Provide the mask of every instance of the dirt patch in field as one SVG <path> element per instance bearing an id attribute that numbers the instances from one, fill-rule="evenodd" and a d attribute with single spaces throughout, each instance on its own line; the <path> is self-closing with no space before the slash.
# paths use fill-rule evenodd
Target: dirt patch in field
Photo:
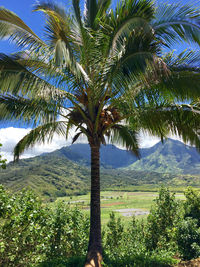
<path id="1" fill-rule="evenodd" d="M 134 215 L 136 216 L 141 215 L 148 215 L 149 213 L 149 211 L 147 211 L 139 209 L 135 209 L 131 208 L 133 209 L 129 208 L 131 209 L 119 209 L 114 211 L 116 211 L 120 213 L 121 213 L 121 215 L 126 217 L 130 217 Z"/>
<path id="2" fill-rule="evenodd" d="M 140 195 L 147 196 L 152 196 L 153 195 L 152 192 L 124 192 L 127 193 L 128 196 L 136 196 Z M 158 196 L 158 195 L 159 194 L 155 195 Z"/>
<path id="3" fill-rule="evenodd" d="M 123 204 L 127 204 L 124 202 L 114 202 L 112 203 L 107 203 L 102 205 L 101 207 L 107 207 L 119 205 Z"/>
<path id="4" fill-rule="evenodd" d="M 197 259 L 196 259 L 188 261 L 181 262 L 177 265 L 175 266 L 178 267 L 200 267 L 200 258 L 199 258 Z"/>

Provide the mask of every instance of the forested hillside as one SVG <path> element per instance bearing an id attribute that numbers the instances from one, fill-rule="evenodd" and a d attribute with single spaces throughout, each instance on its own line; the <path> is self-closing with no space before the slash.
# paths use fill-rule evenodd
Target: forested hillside
<path id="1" fill-rule="evenodd" d="M 180 142 L 169 140 L 163 144 L 159 143 L 152 147 L 147 149 L 141 149 L 141 160 L 137 159 L 134 155 L 126 151 L 110 145 L 101 147 L 102 156 L 101 161 L 102 165 L 101 172 L 101 185 L 102 189 L 129 190 L 135 190 L 139 187 L 145 190 L 158 188 L 163 184 L 174 187 L 179 187 L 191 185 L 194 186 L 200 186 L 200 172 L 198 172 L 200 157 L 197 151 L 193 148 L 186 146 Z M 61 196 L 76 194 L 82 194 L 88 192 L 90 188 L 89 150 L 88 144 L 78 144 L 66 147 L 56 151 L 32 158 L 20 160 L 18 163 L 8 163 L 6 170 L 0 170 L 0 182 L 12 190 L 16 191 L 26 187 L 31 188 L 40 195 L 48 199 L 54 198 Z"/>

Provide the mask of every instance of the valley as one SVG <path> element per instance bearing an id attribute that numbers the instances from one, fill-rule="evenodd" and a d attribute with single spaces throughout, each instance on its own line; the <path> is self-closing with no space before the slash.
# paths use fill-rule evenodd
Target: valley
<path id="1" fill-rule="evenodd" d="M 183 191 L 187 186 L 200 187 L 200 156 L 195 148 L 187 146 L 176 140 L 169 139 L 162 144 L 161 142 L 150 148 L 140 149 L 141 159 L 137 158 L 130 152 L 118 148 L 112 145 L 101 146 L 101 190 L 124 191 L 156 191 L 163 185 L 168 186 L 171 190 L 178 191 Z M 8 163 L 6 170 L 0 170 L 0 183 L 11 190 L 18 191 L 28 187 L 45 200 L 50 201 L 54 201 L 59 197 L 63 197 L 87 194 L 90 189 L 90 152 L 88 144 L 76 144 L 68 147 L 64 147 L 51 153 L 45 153 L 39 156 L 32 158 L 19 160 L 19 163 Z"/>

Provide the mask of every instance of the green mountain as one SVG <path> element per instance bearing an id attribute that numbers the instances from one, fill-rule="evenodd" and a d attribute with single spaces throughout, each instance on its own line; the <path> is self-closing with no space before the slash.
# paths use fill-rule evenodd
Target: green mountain
<path id="1" fill-rule="evenodd" d="M 195 148 L 185 145 L 181 142 L 176 140 L 169 139 L 162 144 L 161 142 L 157 144 L 153 147 L 149 149 L 150 153 L 144 156 L 139 160 L 138 160 L 129 166 L 128 167 L 129 170 L 140 170 L 154 172 L 164 173 L 183 174 L 189 174 L 200 175 L 200 155 Z"/>
<path id="2" fill-rule="evenodd" d="M 158 187 L 162 184 L 175 187 L 178 186 L 200 186 L 200 166 L 199 168 L 200 157 L 198 153 L 194 148 L 186 146 L 180 142 L 172 140 L 168 140 L 163 144 L 159 143 L 152 147 L 147 149 L 141 149 L 140 153 L 142 158 L 139 161 L 132 153 L 122 150 L 110 145 L 101 147 L 101 189 L 134 190 L 143 187 L 151 189 Z M 10 162 L 5 170 L 0 170 L 0 183 L 15 191 L 25 188 L 30 188 L 40 195 L 48 199 L 55 199 L 55 197 L 76 194 L 82 194 L 88 192 L 90 188 L 90 171 L 89 167 L 90 161 L 90 153 L 89 146 L 85 144 L 79 144 L 66 147 L 64 147 L 51 153 L 46 153 L 36 157 L 22 160 L 15 164 Z"/>
<path id="3" fill-rule="evenodd" d="M 140 160 L 132 153 L 118 148 L 112 145 L 102 146 L 101 149 L 101 166 L 105 168 L 124 168 L 130 170 L 144 171 L 151 172 L 167 173 L 180 174 L 193 174 L 197 175 L 200 174 L 200 153 L 193 147 L 188 146 L 179 141 L 171 139 L 168 139 L 162 143 L 160 142 L 150 148 L 140 149 L 140 153 L 141 157 Z M 52 153 L 60 157 L 61 155 L 75 162 L 86 166 L 90 166 L 90 147 L 86 144 L 75 144 L 68 147 L 65 147 Z"/>
<path id="4" fill-rule="evenodd" d="M 18 164 L 8 163 L 6 170 L 0 170 L 0 183 L 4 185 L 12 190 L 17 191 L 22 190 L 22 188 L 30 188 L 40 195 L 46 198 L 55 198 L 61 196 L 79 194 L 83 194 L 89 191 L 90 187 L 90 169 L 87 167 L 76 163 L 62 155 L 58 155 L 59 150 L 55 153 L 51 153 L 27 159 L 20 160 Z M 162 183 L 164 177 L 157 173 L 131 171 L 116 169 L 107 169 L 101 168 L 101 185 L 102 189 L 113 188 L 117 188 L 130 186 L 141 185 L 146 183 L 151 184 Z M 170 174 L 165 178 L 169 180 L 173 178 Z"/>
<path id="5" fill-rule="evenodd" d="M 113 145 L 105 145 L 107 146 L 102 145 L 101 148 L 100 158 L 101 166 L 105 168 L 117 168 L 126 167 L 138 160 L 134 154 L 129 151 L 124 150 L 118 148 Z M 66 147 L 64 147 L 60 149 L 53 152 L 52 153 L 58 157 L 63 156 L 79 164 L 85 165 L 86 166 L 90 166 L 90 148 L 88 144 L 73 144 L 73 145 Z"/>

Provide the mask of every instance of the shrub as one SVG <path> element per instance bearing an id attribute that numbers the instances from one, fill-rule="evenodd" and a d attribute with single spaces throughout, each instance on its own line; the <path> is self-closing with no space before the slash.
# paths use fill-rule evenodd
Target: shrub
<path id="1" fill-rule="evenodd" d="M 121 242 L 123 241 L 124 227 L 122 224 L 121 219 L 121 218 L 116 219 L 114 212 L 113 211 L 110 215 L 110 219 L 107 225 L 106 237 L 105 246 L 109 250 L 113 250 L 113 253 L 115 253 L 115 250 L 119 247 Z"/>
<path id="2" fill-rule="evenodd" d="M 197 192 L 190 188 L 188 188 L 185 192 L 186 201 L 184 203 L 184 208 L 185 212 L 184 217 L 190 217 L 197 220 L 197 224 L 199 228 L 200 226 L 200 193 Z"/>
<path id="3" fill-rule="evenodd" d="M 159 196 L 155 199 L 155 203 L 152 207 L 148 216 L 147 221 L 147 232 L 146 237 L 145 235 L 147 248 L 150 250 L 160 249 L 164 248 L 171 249 L 176 246 L 175 241 L 175 234 L 176 226 L 180 217 L 180 205 L 175 199 L 175 194 L 169 192 L 169 189 L 162 187 L 159 192 Z"/>
<path id="4" fill-rule="evenodd" d="M 44 256 L 40 252 L 40 248 L 44 245 L 43 236 L 43 228 L 46 224 L 47 215 L 45 211 L 41 208 L 41 204 L 34 194 L 28 191 L 26 192 L 22 192 L 17 195 L 12 195 L 7 193 L 1 188 L 0 196 L 1 202 L 3 202 L 4 211 L 1 215 L 2 219 L 0 226 L 0 266 L 22 266 L 26 262 L 33 263 L 42 260 Z"/>
<path id="5" fill-rule="evenodd" d="M 55 208 L 47 222 L 48 226 L 48 237 L 47 244 L 49 244 L 47 250 L 47 254 L 46 252 L 48 258 L 65 258 L 75 256 L 85 255 L 87 250 L 89 231 L 89 221 L 88 217 L 85 217 L 81 211 L 77 208 L 71 209 L 68 206 L 61 202 L 60 201 Z"/>
<path id="6" fill-rule="evenodd" d="M 200 257 L 200 229 L 197 224 L 197 221 L 198 220 L 187 217 L 185 220 L 181 221 L 178 227 L 177 232 L 177 242 L 179 251 L 181 254 L 183 258 L 183 259 L 188 260 L 195 258 Z"/>
<path id="7" fill-rule="evenodd" d="M 83 266 L 87 249 L 89 233 L 89 219 L 77 208 L 71 208 L 63 202 L 54 203 L 51 209 L 52 205 L 42 204 L 38 198 L 30 191 L 23 191 L 17 194 L 12 194 L 8 192 L 0 185 L 0 215 L 1 219 L 0 226 L 0 266 L 13 266 L 17 267 L 28 266 L 54 267 L 75 266 Z M 169 266 L 174 262 L 172 256 L 172 250 L 168 245 L 164 246 L 161 242 L 163 237 L 165 242 L 174 240 L 174 230 L 177 219 L 175 216 L 178 206 L 173 194 L 171 195 L 168 190 L 162 189 L 148 220 L 148 224 L 137 220 L 133 217 L 127 228 L 125 227 L 120 218 L 116 218 L 114 213 L 110 213 L 110 219 L 104 231 L 103 239 L 104 253 L 104 266 L 132 266 L 142 267 Z M 188 236 L 184 236 L 184 225 L 178 228 L 177 240 L 179 240 L 179 248 L 183 256 L 187 253 L 182 249 L 184 242 L 190 245 L 190 254 L 194 255 L 198 255 L 198 238 L 199 233 L 196 221 L 192 222 L 187 225 L 188 232 L 193 238 L 193 242 L 189 243 Z M 157 242 L 155 247 L 146 246 L 152 242 L 146 237 L 151 238 L 157 237 Z M 166 223 L 165 221 L 168 216 L 170 220 Z"/>
<path id="8" fill-rule="evenodd" d="M 126 229 L 122 223 L 120 218 L 116 219 L 115 215 L 112 212 L 110 215 L 110 220 L 107 225 L 104 236 L 104 265 L 102 266 L 109 267 L 130 267 L 153 267 L 160 266 L 158 267 L 170 266 L 177 262 L 172 257 L 171 251 L 170 253 L 165 250 L 148 251 L 145 245 L 145 241 L 144 236 L 146 231 L 146 227 L 144 223 L 137 220 L 133 217 L 131 222 Z"/>
<path id="9" fill-rule="evenodd" d="M 183 220 L 180 220 L 179 224 L 178 224 L 176 237 L 178 246 L 179 253 L 180 253 L 183 259 L 188 260 L 195 258 L 200 256 L 200 194 L 192 189 L 193 188 L 188 188 L 185 192 L 186 201 L 183 204 L 184 212 L 183 216 Z"/>
<path id="10" fill-rule="evenodd" d="M 18 194 L 10 194 L 2 187 L 0 187 L 0 215 L 1 219 L 0 228 L 0 266 L 27 266 L 28 262 L 30 266 L 37 263 L 48 262 L 50 258 L 52 262 L 61 262 L 61 263 L 70 257 L 74 257 L 71 261 L 70 265 L 68 264 L 64 266 L 77 266 L 72 263 L 76 261 L 80 256 L 85 256 L 87 249 L 89 230 L 89 220 L 77 208 L 71 209 L 63 203 L 58 203 L 53 210 L 43 205 L 33 193 L 29 191 L 24 191 Z"/>

